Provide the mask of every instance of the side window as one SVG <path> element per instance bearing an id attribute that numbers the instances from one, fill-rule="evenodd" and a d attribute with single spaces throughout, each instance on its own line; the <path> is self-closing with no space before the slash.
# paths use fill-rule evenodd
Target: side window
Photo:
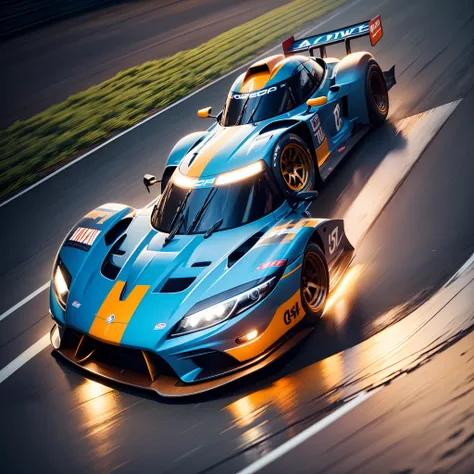
<path id="1" fill-rule="evenodd" d="M 316 87 L 319 87 L 322 81 L 323 76 L 324 74 L 324 70 L 323 68 L 315 59 L 311 58 L 305 63 L 305 67 L 309 70 L 311 75 L 315 81 Z"/>
<path id="2" fill-rule="evenodd" d="M 295 76 L 295 90 L 294 91 L 296 96 L 295 98 L 297 103 L 300 104 L 310 97 L 315 88 L 315 84 L 313 79 L 309 72 L 304 66 L 300 66 L 300 69 Z"/>

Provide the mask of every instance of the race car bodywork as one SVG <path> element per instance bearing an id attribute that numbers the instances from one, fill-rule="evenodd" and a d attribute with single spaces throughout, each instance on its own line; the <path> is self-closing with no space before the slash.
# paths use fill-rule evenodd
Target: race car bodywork
<path id="1" fill-rule="evenodd" d="M 315 189 L 370 126 L 383 122 L 388 112 L 388 87 L 394 83 L 393 71 L 384 75 L 369 53 L 353 53 L 340 60 L 325 58 L 325 45 L 340 40 L 342 30 L 349 54 L 348 38 L 365 35 L 377 23 L 373 21 L 299 41 L 292 39 L 284 44 L 285 55 L 260 60 L 235 81 L 222 113 L 207 131 L 194 133 L 182 139 L 171 152 L 162 179 L 162 192 L 151 207 L 137 210 L 121 204 L 105 204 L 86 215 L 70 232 L 60 248 L 53 270 L 49 303 L 55 324 L 51 332 L 52 343 L 58 354 L 88 371 L 119 382 L 156 391 L 163 396 L 183 396 L 203 392 L 233 381 L 272 362 L 304 338 L 316 325 L 324 311 L 326 300 L 353 258 L 354 250 L 346 236 L 342 219 L 312 219 L 307 209 L 317 194 Z M 303 49 L 310 50 L 320 48 L 322 58 L 309 58 L 296 54 Z M 160 181 L 148 174 L 143 180 L 148 188 Z M 202 109 L 199 116 L 210 117 L 210 109 Z M 382 34 L 375 29 L 374 39 Z"/>

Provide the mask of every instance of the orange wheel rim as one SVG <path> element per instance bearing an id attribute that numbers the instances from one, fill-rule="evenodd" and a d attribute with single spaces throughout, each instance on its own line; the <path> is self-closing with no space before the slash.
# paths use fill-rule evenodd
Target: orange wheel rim
<path id="1" fill-rule="evenodd" d="M 280 170 L 286 185 L 293 191 L 297 192 L 302 190 L 307 186 L 310 173 L 310 161 L 306 152 L 299 144 L 289 144 L 283 148 L 280 157 Z"/>

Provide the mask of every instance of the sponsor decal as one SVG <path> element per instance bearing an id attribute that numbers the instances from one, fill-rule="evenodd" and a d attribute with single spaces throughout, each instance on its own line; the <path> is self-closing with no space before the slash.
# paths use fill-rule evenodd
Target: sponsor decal
<path id="1" fill-rule="evenodd" d="M 317 113 L 313 115 L 310 120 L 312 126 L 313 132 L 316 132 L 318 128 L 319 128 L 321 124 L 320 119 L 318 113 Z"/>
<path id="2" fill-rule="evenodd" d="M 76 308 L 80 308 L 81 306 L 81 305 L 78 301 L 74 301 L 72 304 L 73 307 Z"/>
<path id="3" fill-rule="evenodd" d="M 369 34 L 371 45 L 374 46 L 382 37 L 383 36 L 383 32 L 381 20 L 381 16 L 379 15 L 369 21 L 368 27 L 369 29 Z"/>
<path id="4" fill-rule="evenodd" d="M 318 114 L 317 113 L 310 119 L 311 127 L 312 125 L 313 134 L 317 140 L 319 146 L 322 144 L 326 137 L 321 125 L 320 119 Z"/>
<path id="5" fill-rule="evenodd" d="M 290 308 L 285 310 L 283 317 L 285 325 L 290 325 L 294 319 L 295 320 L 296 320 L 300 312 L 299 302 L 297 302 Z"/>
<path id="6" fill-rule="evenodd" d="M 116 315 L 112 314 L 111 315 L 107 317 L 105 322 L 107 323 L 105 324 L 110 324 L 115 320 L 115 316 Z"/>
<path id="7" fill-rule="evenodd" d="M 303 48 L 308 48 L 312 46 L 322 45 L 324 44 L 341 41 L 348 37 L 352 37 L 362 35 L 369 31 L 369 23 L 364 23 L 350 28 L 344 29 L 305 39 L 300 42 L 295 42 L 291 49 L 296 50 Z"/>
<path id="8" fill-rule="evenodd" d="M 112 209 L 104 209 L 100 208 L 92 211 L 88 213 L 85 217 L 87 219 L 91 219 L 97 221 L 98 224 L 102 224 L 107 220 L 114 215 L 116 211 Z"/>
<path id="9" fill-rule="evenodd" d="M 259 270 L 276 267 L 280 267 L 285 265 L 287 261 L 288 260 L 284 259 L 282 260 L 276 260 L 263 263 L 259 265 L 256 269 Z"/>
<path id="10" fill-rule="evenodd" d="M 165 328 L 166 327 L 166 323 L 159 323 L 155 325 L 154 330 L 161 330 Z"/>
<path id="11" fill-rule="evenodd" d="M 70 242 L 74 242 L 78 244 L 82 244 L 89 247 L 92 245 L 100 233 L 100 230 L 81 227 L 78 227 L 74 232 L 69 239 Z"/>
<path id="12" fill-rule="evenodd" d="M 250 93 L 239 94 L 239 93 L 232 94 L 232 99 L 243 100 L 247 99 L 248 98 L 260 97 L 271 93 L 277 90 L 277 86 L 273 86 L 266 89 L 262 89 L 262 90 Z"/>
<path id="13" fill-rule="evenodd" d="M 342 239 L 343 235 L 342 232 L 339 236 L 339 228 L 336 226 L 330 234 L 329 233 L 328 240 L 328 246 L 330 255 L 332 255 L 339 246 L 340 243 Z"/>

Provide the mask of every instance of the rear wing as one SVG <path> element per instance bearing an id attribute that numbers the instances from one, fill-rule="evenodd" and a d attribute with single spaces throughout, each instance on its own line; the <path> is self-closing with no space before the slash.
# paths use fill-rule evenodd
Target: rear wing
<path id="1" fill-rule="evenodd" d="M 310 55 L 313 55 L 315 49 L 319 49 L 321 58 L 327 57 L 326 52 L 326 46 L 338 43 L 344 42 L 347 54 L 351 53 L 350 39 L 366 36 L 370 36 L 371 45 L 374 46 L 382 38 L 383 34 L 382 24 L 380 14 L 371 20 L 362 22 L 357 24 L 328 32 L 296 40 L 292 37 L 282 43 L 285 56 L 289 56 L 304 51 L 308 51 Z"/>

